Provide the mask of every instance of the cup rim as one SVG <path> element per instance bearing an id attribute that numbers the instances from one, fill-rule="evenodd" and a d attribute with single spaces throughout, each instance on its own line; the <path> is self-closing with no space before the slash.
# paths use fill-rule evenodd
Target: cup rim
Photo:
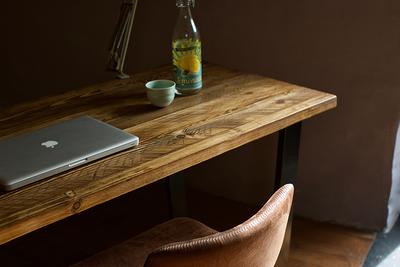
<path id="1" fill-rule="evenodd" d="M 145 86 L 148 90 L 156 91 L 160 91 L 174 89 L 176 88 L 176 83 L 173 81 L 171 80 L 162 79 L 158 80 L 153 80 L 146 83 Z M 159 88 L 149 88 L 150 84 L 155 83 L 157 82 L 166 82 L 171 83 L 171 86 Z"/>

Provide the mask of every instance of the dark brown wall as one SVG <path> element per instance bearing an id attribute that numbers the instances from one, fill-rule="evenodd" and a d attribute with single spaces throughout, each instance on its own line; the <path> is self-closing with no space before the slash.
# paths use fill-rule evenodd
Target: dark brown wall
<path id="1" fill-rule="evenodd" d="M 385 224 L 391 176 L 391 168 L 395 131 L 400 115 L 400 33 L 400 2 L 395 0 L 321 1 L 316 0 L 294 1 L 285 0 L 277 1 L 248 0 L 244 1 L 221 0 L 217 1 L 198 1 L 198 20 L 203 37 L 205 49 L 204 53 L 209 60 L 247 71 L 256 72 L 280 79 L 337 94 L 339 98 L 339 108 L 305 123 L 302 141 L 300 175 L 297 186 L 296 210 L 299 214 L 321 220 L 328 220 L 369 228 L 382 228 Z M 263 157 L 263 153 L 259 150 L 258 157 Z"/>
<path id="2" fill-rule="evenodd" d="M 49 94 L 53 94 L 93 83 L 111 79 L 113 75 L 105 71 L 107 59 L 107 52 L 113 30 L 118 18 L 121 1 L 106 0 L 100 0 L 56 2 L 47 0 L 37 1 L 5 1 L 0 10 L 0 25 L 1 33 L 0 50 L 2 54 L 0 68 L 1 77 L 0 108 L 6 105 Z M 133 41 L 128 54 L 128 71 L 132 72 L 167 63 L 170 59 L 170 51 L 169 46 L 176 15 L 175 5 L 165 1 L 140 1 L 136 18 Z"/>
<path id="3" fill-rule="evenodd" d="M 299 214 L 321 220 L 329 220 L 369 228 L 380 228 L 384 226 L 390 182 L 390 169 L 395 127 L 400 116 L 398 105 L 400 98 L 400 59 L 399 55 L 400 47 L 400 3 L 394 0 L 322 1 L 312 0 L 298 1 L 224 0 L 212 1 L 198 0 L 196 18 L 203 36 L 205 58 L 214 62 L 331 92 L 339 95 L 339 107 L 335 110 L 305 123 L 302 142 L 300 174 L 297 186 L 296 210 Z M 2 62 L 0 66 L 2 81 L 0 93 L 0 109 L 9 104 L 44 95 L 52 94 L 112 78 L 111 74 L 104 71 L 109 40 L 118 15 L 120 1 L 103 1 L 57 2 L 45 0 L 41 1 L 8 1 L 2 4 L 0 12 Z M 272 180 L 274 147 L 274 136 L 243 149 L 244 153 L 234 153 L 210 163 L 208 172 L 198 171 L 204 180 L 193 179 L 193 184 L 245 202 L 262 202 Z M 173 1 L 144 1 L 139 3 L 132 47 L 129 51 L 128 70 L 132 72 L 170 62 L 170 38 L 176 15 Z"/>

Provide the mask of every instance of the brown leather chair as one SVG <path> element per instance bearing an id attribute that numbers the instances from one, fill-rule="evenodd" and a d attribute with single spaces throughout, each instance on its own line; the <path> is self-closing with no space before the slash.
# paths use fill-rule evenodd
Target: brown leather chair
<path id="1" fill-rule="evenodd" d="M 247 221 L 240 225 L 224 232 L 218 232 L 193 219 L 185 218 L 174 219 L 151 229 L 123 243 L 91 257 L 75 265 L 75 267 L 90 266 L 107 266 L 120 267 L 124 266 L 139 267 L 179 267 L 183 266 L 210 267 L 214 266 L 219 267 L 270 267 L 274 266 L 278 257 L 283 241 L 291 207 L 294 191 L 293 185 L 285 185 L 275 193 L 259 212 Z"/>

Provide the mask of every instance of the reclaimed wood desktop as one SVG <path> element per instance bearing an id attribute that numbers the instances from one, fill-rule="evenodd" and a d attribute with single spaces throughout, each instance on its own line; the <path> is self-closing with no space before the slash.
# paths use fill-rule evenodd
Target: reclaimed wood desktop
<path id="1" fill-rule="evenodd" d="M 138 147 L 36 183 L 11 192 L 0 192 L 0 245 L 40 228 L 157 181 L 204 161 L 275 132 L 280 131 L 276 187 L 283 183 L 294 181 L 296 171 L 301 121 L 336 107 L 336 96 L 260 76 L 238 72 L 213 65 L 206 65 L 204 72 L 204 88 L 198 96 L 178 97 L 172 105 L 163 109 L 158 109 L 151 106 L 146 98 L 144 83 L 153 79 L 170 78 L 170 68 L 166 67 L 134 75 L 130 80 L 116 80 L 41 99 L 9 108 L 0 113 L 0 139 L 31 131 L 58 122 L 84 115 L 92 116 L 140 137 L 141 141 Z M 180 202 L 175 197 L 182 197 L 183 192 L 178 190 L 181 184 L 179 179 L 171 179 L 172 198 L 178 205 L 175 211 L 176 216 L 184 211 L 184 202 Z"/>

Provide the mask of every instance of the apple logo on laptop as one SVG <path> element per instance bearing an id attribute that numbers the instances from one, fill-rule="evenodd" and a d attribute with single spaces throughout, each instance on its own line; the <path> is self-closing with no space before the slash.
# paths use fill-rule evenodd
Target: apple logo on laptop
<path id="1" fill-rule="evenodd" d="M 43 142 L 41 145 L 47 148 L 49 148 L 54 149 L 56 145 L 57 146 L 59 143 L 56 141 L 45 141 L 47 142 Z"/>

